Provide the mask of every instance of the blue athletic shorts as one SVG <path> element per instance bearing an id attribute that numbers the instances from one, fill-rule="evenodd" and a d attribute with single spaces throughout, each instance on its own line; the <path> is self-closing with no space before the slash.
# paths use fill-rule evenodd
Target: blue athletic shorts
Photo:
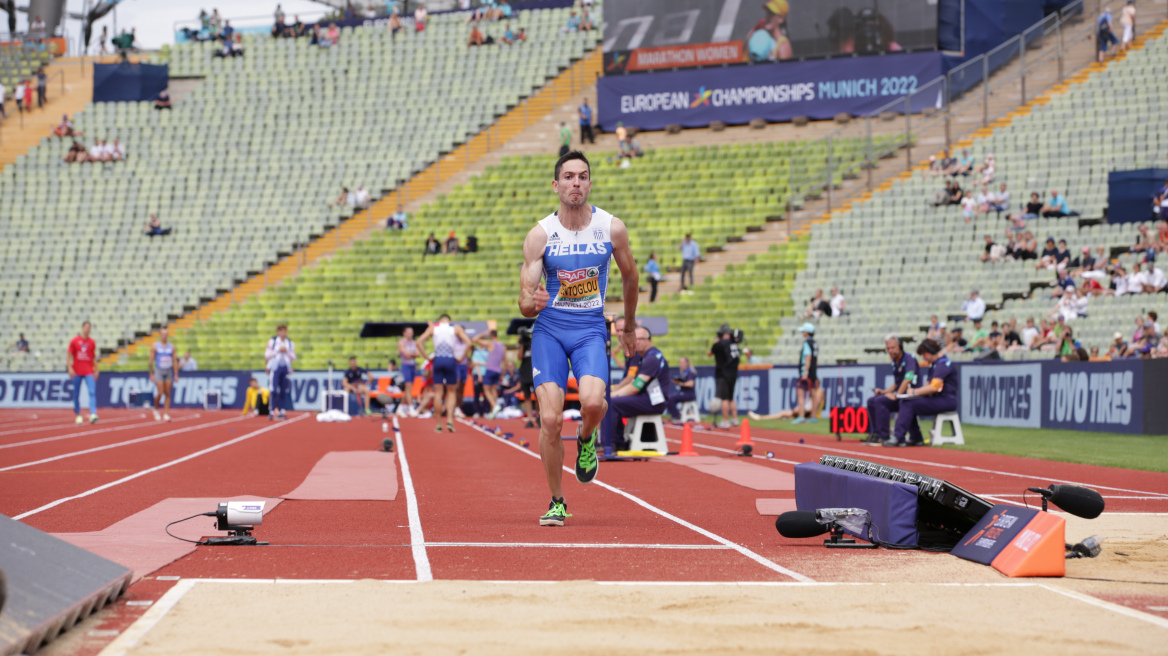
<path id="1" fill-rule="evenodd" d="M 468 375 L 468 365 L 464 362 L 458 362 L 456 366 L 456 375 L 458 381 L 465 381 Z"/>
<path id="2" fill-rule="evenodd" d="M 406 384 L 412 383 L 416 376 L 416 365 L 414 361 L 404 362 L 401 367 L 401 373 Z"/>
<path id="3" fill-rule="evenodd" d="M 489 386 L 494 386 L 499 384 L 501 377 L 501 372 L 497 372 L 488 370 L 484 372 L 483 380 L 483 384 Z"/>
<path id="4" fill-rule="evenodd" d="M 590 317 L 571 322 L 557 321 L 541 316 L 537 321 L 533 331 L 531 348 L 534 386 L 538 388 L 543 383 L 553 382 L 566 391 L 569 374 L 569 365 L 578 382 L 586 375 L 594 376 L 607 383 L 609 374 L 606 344 L 607 333 L 605 319 Z"/>
<path id="5" fill-rule="evenodd" d="M 432 364 L 433 384 L 454 385 L 458 384 L 457 369 L 457 361 L 452 357 L 435 357 Z"/>

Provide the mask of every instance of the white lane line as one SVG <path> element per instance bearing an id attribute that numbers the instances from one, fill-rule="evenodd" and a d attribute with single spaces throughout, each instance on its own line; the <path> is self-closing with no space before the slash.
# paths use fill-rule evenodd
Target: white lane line
<path id="1" fill-rule="evenodd" d="M 136 473 L 72 496 L 62 498 L 16 516 L 13 518 L 19 520 L 60 505 L 68 501 L 86 497 L 157 471 L 165 469 L 251 438 L 307 418 L 310 414 L 305 414 L 290 420 L 274 423 L 266 427 L 170 461 L 165 463 Z M 208 424 L 197 428 L 203 427 L 214 424 Z"/>
<path id="2" fill-rule="evenodd" d="M 136 424 L 112 428 L 101 428 L 75 433 L 43 438 L 34 439 L 21 442 L 0 445 L 0 449 L 6 449 L 61 440 L 97 434 L 104 434 L 117 431 L 143 427 L 159 423 L 152 420 Z M 175 423 L 197 418 L 201 416 L 200 414 L 196 414 L 174 419 L 172 423 Z"/>
<path id="3" fill-rule="evenodd" d="M 38 432 L 43 432 L 48 430 L 69 429 L 74 429 L 79 425 L 71 422 L 67 424 L 58 424 L 47 426 L 0 431 L 0 436 Z M 101 420 L 102 425 L 145 419 L 145 414 L 139 416 L 108 419 Z M 17 425 L 15 424 L 8 424 L 9 427 Z"/>
<path id="4" fill-rule="evenodd" d="M 411 538 L 411 551 L 415 563 L 416 577 L 418 581 L 427 581 L 434 580 L 426 548 L 416 496 L 408 463 L 404 449 L 402 438 L 399 434 L 397 449 L 402 475 L 402 479 L 406 494 L 408 518 Z"/>
<path id="5" fill-rule="evenodd" d="M 1168 606 L 1146 606 L 1147 610 L 1158 612 L 1168 612 Z"/>
<path id="6" fill-rule="evenodd" d="M 723 544 L 767 568 L 802 582 L 813 582 L 813 579 L 783 567 L 749 549 L 658 508 L 638 497 L 598 480 L 594 480 L 593 484 L 622 496 L 654 513 L 692 530 L 710 539 Z M 540 455 L 482 429 L 466 420 L 458 421 L 497 441 L 513 448 L 525 454 L 538 459 Z M 574 474 L 574 470 L 563 466 L 564 471 Z"/>
<path id="7" fill-rule="evenodd" d="M 239 421 L 247 419 L 247 417 L 234 417 L 229 419 L 201 424 L 116 443 L 54 456 L 38 460 L 0 468 L 0 472 L 14 470 L 87 454 L 154 440 L 174 435 Z"/>
<path id="8" fill-rule="evenodd" d="M 1140 494 L 1157 495 L 1162 498 L 1168 498 L 1168 493 L 1159 493 L 1147 491 L 1098 485 L 1083 482 L 988 469 L 963 465 L 957 465 L 895 457 L 881 453 L 886 449 L 872 453 L 873 458 L 880 452 L 879 460 L 900 462 L 949 469 L 953 469 L 1021 478 L 1032 480 L 1038 479 L 1090 487 L 1099 490 L 1108 490 Z M 766 438 L 753 437 L 754 441 L 793 447 L 832 452 L 859 459 L 868 460 L 864 451 L 849 450 L 783 441 Z M 725 437 L 739 437 L 731 433 L 693 428 L 694 432 Z"/>
<path id="9" fill-rule="evenodd" d="M 720 544 L 647 544 L 611 543 L 551 543 L 529 542 L 513 542 L 501 543 L 481 542 L 477 543 L 467 542 L 426 542 L 425 547 L 490 547 L 523 548 L 537 547 L 548 548 L 605 548 L 638 549 L 693 550 L 731 550 L 731 547 Z"/>
<path id="10" fill-rule="evenodd" d="M 1152 624 L 1162 628 L 1168 629 L 1168 619 L 1163 618 L 1117 604 L 1105 601 L 1089 595 L 1044 584 L 1039 584 L 1040 587 L 1050 591 L 1112 612 Z"/>
<path id="11" fill-rule="evenodd" d="M 191 579 L 185 579 L 179 581 L 156 602 L 140 617 L 100 652 L 99 656 L 122 656 L 140 640 L 151 629 L 195 586 L 197 580 Z"/>
<path id="12" fill-rule="evenodd" d="M 776 458 L 768 458 L 764 455 L 754 453 L 749 457 L 769 461 L 792 465 L 797 465 L 803 463 Z M 692 446 L 710 450 L 719 451 L 730 454 L 739 453 L 734 449 L 728 449 L 694 442 Z M 682 440 L 677 440 L 666 438 L 666 441 L 680 444 Z"/>

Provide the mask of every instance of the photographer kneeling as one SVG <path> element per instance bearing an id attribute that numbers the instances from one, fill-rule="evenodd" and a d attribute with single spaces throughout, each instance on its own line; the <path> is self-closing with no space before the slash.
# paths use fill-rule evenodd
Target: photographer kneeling
<path id="1" fill-rule="evenodd" d="M 615 418 L 622 419 L 646 415 L 659 415 L 665 412 L 668 398 L 672 392 L 668 364 L 661 351 L 652 344 L 651 332 L 646 327 L 638 327 L 635 332 L 637 353 L 640 357 L 640 364 L 636 375 L 631 381 L 612 390 L 609 410 Z M 622 429 L 619 437 L 613 436 L 619 451 L 628 447 L 624 442 Z"/>

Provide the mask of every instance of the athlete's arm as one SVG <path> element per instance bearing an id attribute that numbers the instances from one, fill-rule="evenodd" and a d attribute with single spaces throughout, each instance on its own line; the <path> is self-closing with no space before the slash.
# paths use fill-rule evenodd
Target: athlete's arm
<path id="1" fill-rule="evenodd" d="M 67 370 L 70 377 L 74 377 L 76 376 L 74 368 L 74 357 L 71 346 L 67 352 Z"/>
<path id="2" fill-rule="evenodd" d="M 154 367 L 156 355 L 157 343 L 156 343 L 151 346 L 148 362 L 148 374 L 151 381 L 154 382 Z"/>
<path id="3" fill-rule="evenodd" d="M 636 349 L 636 342 L 635 335 L 636 323 L 635 316 L 638 302 L 639 274 L 629 243 L 627 229 L 623 221 L 613 217 L 610 230 L 611 241 L 613 246 L 613 256 L 620 270 L 622 279 L 625 326 L 625 330 L 618 336 L 624 351 L 626 358 L 631 357 Z"/>
<path id="4" fill-rule="evenodd" d="M 540 282 L 543 271 L 543 257 L 547 242 L 547 234 L 542 226 L 536 225 L 529 232 L 525 239 L 523 248 L 525 261 L 521 274 L 521 288 L 518 303 L 522 316 L 529 318 L 534 317 L 547 306 L 549 296 L 546 290 Z"/>
<path id="5" fill-rule="evenodd" d="M 455 326 L 455 331 L 456 335 L 467 347 L 463 357 L 459 362 L 466 362 L 471 356 L 473 348 L 473 343 L 461 326 Z"/>
<path id="6" fill-rule="evenodd" d="M 433 326 L 431 325 L 415 340 L 415 344 L 422 356 L 425 357 L 425 355 L 422 344 L 431 338 L 433 334 Z"/>
<path id="7" fill-rule="evenodd" d="M 403 360 L 408 356 L 403 345 L 402 340 L 398 340 L 397 347 L 399 355 Z"/>

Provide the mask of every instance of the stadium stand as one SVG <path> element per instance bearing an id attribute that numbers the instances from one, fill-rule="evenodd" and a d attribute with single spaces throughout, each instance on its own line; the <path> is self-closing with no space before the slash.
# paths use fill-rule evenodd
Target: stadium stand
<path id="1" fill-rule="evenodd" d="M 504 322 L 517 315 L 518 272 L 523 238 L 533 222 L 555 208 L 550 183 L 554 155 L 509 158 L 411 216 L 408 231 L 383 231 L 296 278 L 174 337 L 199 352 L 201 366 L 213 367 L 259 360 L 256 342 L 268 336 L 276 322 L 287 322 L 300 340 L 300 366 L 317 369 L 339 354 L 357 354 L 367 362 L 383 362 L 392 345 L 385 341 L 358 339 L 365 321 L 428 321 L 447 311 L 458 320 L 494 319 Z M 650 251 L 658 251 L 665 265 L 681 265 L 677 244 L 688 231 L 704 248 L 719 247 L 729 237 L 765 223 L 785 202 L 789 169 L 814 170 L 823 160 L 797 142 L 783 142 L 652 150 L 625 171 L 594 156 L 597 181 L 592 201 L 617 213 L 629 226 L 634 251 L 643 263 Z M 802 245 L 780 246 L 734 269 L 697 292 L 642 308 L 641 315 L 663 314 L 671 319 L 671 334 L 662 340 L 662 347 L 690 353 L 704 363 L 709 332 L 702 322 L 692 321 L 713 306 L 759 336 L 755 343 L 773 343 L 776 324 L 755 309 L 762 299 L 785 298 L 775 291 L 792 282 Z M 473 233 L 479 242 L 477 254 L 423 256 L 423 242 L 431 232 L 442 243 L 452 230 L 461 241 Z M 841 156 L 862 157 L 862 142 L 839 144 Z M 141 368 L 143 355 L 135 355 L 124 367 Z M 611 296 L 619 296 L 619 275 L 613 275 Z"/>
<path id="2" fill-rule="evenodd" d="M 1050 269 L 1035 270 L 1034 261 L 979 262 L 987 233 L 1002 242 L 1008 222 L 991 211 L 966 222 L 957 206 L 933 208 L 929 201 L 944 182 L 920 167 L 910 176 L 813 228 L 807 254 L 808 269 L 797 274 L 791 297 L 796 308 L 804 308 L 815 289 L 838 285 L 847 297 L 848 316 L 817 322 L 821 364 L 839 361 L 883 362 L 882 338 L 890 332 L 919 340 L 931 314 L 943 320 L 962 315 L 961 303 L 976 288 L 990 306 L 986 320 L 1043 319 L 1055 309 L 1047 289 L 1056 276 Z M 1163 24 L 1148 34 L 1144 47 L 1130 51 L 1126 57 L 1083 74 L 1029 104 L 1004 125 L 965 144 L 978 162 L 992 152 L 998 162 L 995 186 L 1004 181 L 1013 195 L 1011 211 L 1017 213 L 1032 190 L 1047 200 L 1052 189 L 1060 190 L 1083 219 L 1102 219 L 1106 203 L 1108 170 L 1138 167 L 1161 159 L 1167 147 L 1168 90 L 1150 82 L 1168 73 L 1168 45 Z M 1048 237 L 1067 240 L 1072 255 L 1101 246 L 1129 265 L 1136 256 L 1118 254 L 1134 243 L 1139 223 L 1109 224 L 1069 217 L 1030 220 L 1027 227 L 1041 243 Z M 1115 330 L 1128 334 L 1133 316 L 1164 305 L 1163 295 L 1092 296 L 1088 316 L 1074 320 L 1076 335 L 1085 347 L 1099 346 L 1104 355 Z M 775 362 L 792 362 L 801 337 L 793 330 L 803 319 L 789 316 L 780 320 L 784 333 L 770 355 Z M 1001 353 L 1005 359 L 1052 358 L 1051 352 L 1020 350 Z M 957 359 L 970 359 L 980 354 L 964 352 Z M 972 178 L 957 178 L 969 188 Z"/>
<path id="3" fill-rule="evenodd" d="M 28 80 L 35 74 L 40 67 L 48 65 L 52 60 L 52 53 L 48 50 L 41 50 L 8 45 L 0 47 L 0 81 L 11 91 L 20 80 Z"/>
<path id="4" fill-rule="evenodd" d="M 529 39 L 523 46 L 466 48 L 462 14 L 434 15 L 423 33 L 406 30 L 394 38 L 382 28 L 344 28 L 339 45 L 329 48 L 309 47 L 307 39 L 274 39 L 253 35 L 244 38 L 245 57 L 214 60 L 212 43 L 188 43 L 171 50 L 172 75 L 205 76 L 206 81 L 168 111 L 156 111 L 150 102 L 93 104 L 73 117 L 88 146 L 92 139 L 119 140 L 127 152 L 126 162 L 64 165 L 60 160 L 71 144 L 47 137 L 0 173 L 0 213 L 14 218 L 0 226 L 5 241 L 0 259 L 11 273 L 0 282 L 0 335 L 24 332 L 43 357 L 25 368 L 59 371 L 64 365 L 64 350 L 53 347 L 75 332 L 79 309 L 85 309 L 103 349 L 133 340 L 242 281 L 352 215 L 352 207 L 329 208 L 341 187 L 365 186 L 374 198 L 404 181 L 477 132 L 595 46 L 600 32 L 561 34 L 568 10 L 525 11 L 513 24 L 527 28 Z M 142 227 L 155 211 L 172 235 L 148 238 Z"/>

